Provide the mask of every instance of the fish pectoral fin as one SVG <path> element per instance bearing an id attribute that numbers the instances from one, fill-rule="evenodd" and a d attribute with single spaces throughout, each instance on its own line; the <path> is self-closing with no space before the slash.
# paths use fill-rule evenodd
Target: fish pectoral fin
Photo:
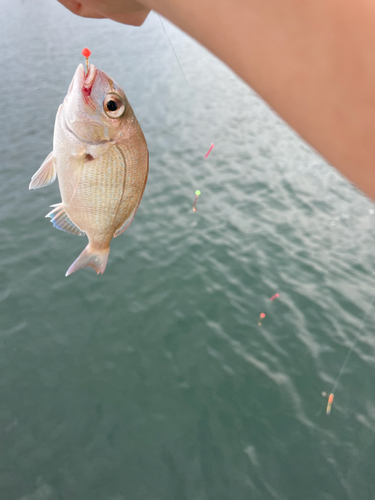
<path id="1" fill-rule="evenodd" d="M 39 169 L 37 171 L 32 177 L 29 187 L 29 189 L 38 189 L 47 186 L 52 183 L 53 183 L 56 178 L 56 170 L 54 165 L 54 161 L 53 152 L 51 152 L 46 158 Z"/>
<path id="2" fill-rule="evenodd" d="M 132 221 L 134 217 L 138 207 L 137 207 L 126 220 L 122 225 L 121 227 L 116 230 L 113 236 L 114 237 L 116 237 L 123 233 L 125 231 Z"/>
<path id="3" fill-rule="evenodd" d="M 76 224 L 72 222 L 65 210 L 62 203 L 57 204 L 50 207 L 55 207 L 51 212 L 46 215 L 46 217 L 50 217 L 54 227 L 60 230 L 66 231 L 79 236 L 85 236 L 86 233 L 79 228 Z"/>
<path id="4" fill-rule="evenodd" d="M 81 155 L 75 157 L 71 159 L 71 170 L 70 168 L 71 176 L 71 180 L 73 187 L 73 193 L 69 202 L 68 206 L 70 206 L 80 182 L 84 167 L 84 163 L 85 156 Z"/>

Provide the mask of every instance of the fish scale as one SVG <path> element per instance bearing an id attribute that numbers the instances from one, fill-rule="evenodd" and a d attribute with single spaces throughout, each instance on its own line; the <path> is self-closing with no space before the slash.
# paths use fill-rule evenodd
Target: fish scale
<path id="1" fill-rule="evenodd" d="M 136 138 L 128 148 L 126 144 L 117 147 L 121 150 L 125 163 L 125 175 L 124 188 L 121 201 L 118 208 L 116 216 L 116 230 L 124 231 L 127 226 L 123 227 L 125 221 L 134 215 L 142 196 L 145 185 L 145 177 L 147 180 L 148 168 L 148 152 L 144 147 L 143 142 L 140 138 Z M 135 149 L 137 152 L 137 158 L 133 157 Z M 135 210 L 130 210 L 129 207 L 135 207 Z"/>
<path id="2" fill-rule="evenodd" d="M 116 147 L 106 154 L 85 164 L 79 184 L 67 211 L 68 215 L 80 228 L 85 227 L 85 232 L 89 235 L 93 242 L 100 240 L 107 235 L 111 233 L 111 238 L 118 225 L 116 218 L 117 211 L 123 195 L 125 180 L 125 167 L 122 163 L 122 155 L 120 158 Z"/>

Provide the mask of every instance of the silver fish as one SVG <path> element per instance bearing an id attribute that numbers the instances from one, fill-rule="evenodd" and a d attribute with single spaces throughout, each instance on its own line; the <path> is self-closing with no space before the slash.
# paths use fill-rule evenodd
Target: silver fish
<path id="1" fill-rule="evenodd" d="M 112 238 L 121 234 L 130 224 L 140 203 L 146 184 L 148 173 L 148 151 L 145 137 L 122 88 L 105 73 L 91 64 L 86 75 L 81 63 L 75 73 L 64 101 L 58 110 L 56 118 L 52 151 L 32 178 L 29 188 L 36 189 L 49 185 L 58 177 L 59 186 L 62 199 L 46 217 L 51 217 L 54 227 L 81 236 L 87 235 L 89 242 L 87 246 L 67 271 L 66 276 L 83 267 L 92 266 L 98 273 L 103 273 L 106 267 Z"/>

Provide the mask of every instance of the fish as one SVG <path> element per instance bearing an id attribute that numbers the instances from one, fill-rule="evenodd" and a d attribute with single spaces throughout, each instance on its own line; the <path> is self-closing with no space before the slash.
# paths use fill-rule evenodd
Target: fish
<path id="1" fill-rule="evenodd" d="M 87 236 L 88 242 L 86 247 L 66 272 L 66 277 L 79 269 L 90 266 L 99 274 L 103 274 L 106 269 L 112 238 L 121 235 L 132 221 L 141 201 L 147 181 L 149 166 L 149 155 L 145 137 L 123 89 L 103 71 L 90 64 L 86 73 L 81 63 L 76 70 L 63 103 L 59 107 L 55 121 L 53 144 L 53 149 L 31 179 L 29 189 L 38 189 L 52 184 L 57 177 L 61 196 L 61 202 L 51 206 L 52 210 L 45 216 L 50 218 L 55 228 L 80 236 Z"/>

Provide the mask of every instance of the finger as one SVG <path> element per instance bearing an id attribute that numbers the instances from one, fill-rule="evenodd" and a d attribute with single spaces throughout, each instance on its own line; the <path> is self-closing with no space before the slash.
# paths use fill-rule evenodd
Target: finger
<path id="1" fill-rule="evenodd" d="M 93 18 L 105 18 L 105 17 L 94 9 L 86 6 L 84 6 L 79 2 L 75 0 L 57 0 L 64 6 L 73 13 L 77 15 L 82 17 Z"/>
<path id="2" fill-rule="evenodd" d="M 137 12 L 117 14 L 108 16 L 111 19 L 117 22 L 124 24 L 136 26 L 141 26 L 144 22 L 148 16 L 151 10 L 145 9 Z"/>

